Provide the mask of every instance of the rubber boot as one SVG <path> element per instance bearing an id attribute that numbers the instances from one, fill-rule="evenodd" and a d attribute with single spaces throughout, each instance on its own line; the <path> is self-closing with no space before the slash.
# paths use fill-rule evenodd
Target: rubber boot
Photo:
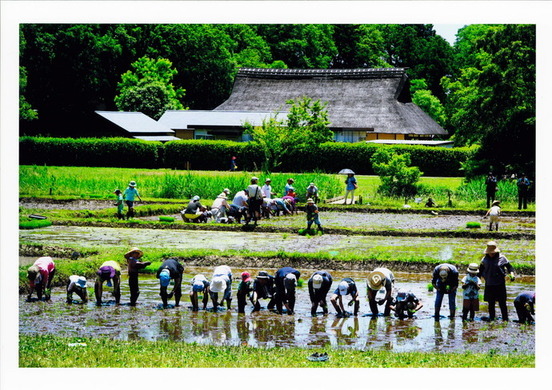
<path id="1" fill-rule="evenodd" d="M 451 310 L 450 313 L 450 317 L 448 318 L 453 319 L 455 318 L 455 310 Z"/>

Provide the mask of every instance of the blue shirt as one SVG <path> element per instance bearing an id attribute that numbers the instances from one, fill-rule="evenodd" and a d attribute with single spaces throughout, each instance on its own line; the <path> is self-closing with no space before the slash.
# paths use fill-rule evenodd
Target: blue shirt
<path id="1" fill-rule="evenodd" d="M 345 182 L 346 182 L 346 190 L 353 190 L 355 189 L 355 185 L 357 182 L 356 178 L 353 175 L 352 177 L 348 177 Z"/>
<path id="2" fill-rule="evenodd" d="M 124 199 L 128 201 L 134 201 L 135 199 L 135 197 L 140 197 L 140 196 L 137 189 L 133 187 L 129 187 L 125 190 L 124 195 Z"/>

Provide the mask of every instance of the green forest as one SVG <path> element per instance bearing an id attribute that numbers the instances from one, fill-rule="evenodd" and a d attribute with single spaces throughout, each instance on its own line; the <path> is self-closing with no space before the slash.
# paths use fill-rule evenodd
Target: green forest
<path id="1" fill-rule="evenodd" d="M 454 46 L 436 33 L 431 24 L 374 25 L 286 24 L 38 24 L 20 24 L 20 135 L 76 137 L 93 137 L 97 128 L 94 110 L 143 111 L 155 119 L 166 109 L 214 109 L 230 95 L 235 75 L 239 67 L 272 68 L 361 68 L 408 67 L 412 100 L 449 131 L 457 146 L 479 145 L 475 166 L 465 168 L 475 172 L 491 168 L 500 173 L 526 172 L 533 176 L 535 164 L 535 59 L 536 25 L 468 25 L 458 31 Z"/>

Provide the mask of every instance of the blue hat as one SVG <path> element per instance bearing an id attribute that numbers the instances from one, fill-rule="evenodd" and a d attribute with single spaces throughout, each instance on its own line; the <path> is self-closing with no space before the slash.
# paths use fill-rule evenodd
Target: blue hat
<path id="1" fill-rule="evenodd" d="M 161 270 L 159 277 L 161 286 L 164 287 L 168 286 L 171 278 L 170 275 L 170 271 L 166 269 L 165 268 L 162 272 Z"/>
<path id="2" fill-rule="evenodd" d="M 201 281 L 195 281 L 192 286 L 193 292 L 200 292 L 204 290 L 204 283 Z"/>

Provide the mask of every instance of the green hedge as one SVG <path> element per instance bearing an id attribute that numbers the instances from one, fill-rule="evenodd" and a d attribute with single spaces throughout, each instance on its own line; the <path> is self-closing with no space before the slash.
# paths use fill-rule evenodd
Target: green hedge
<path id="1" fill-rule="evenodd" d="M 236 155 L 239 171 L 260 171 L 264 154 L 254 142 L 211 141 L 205 140 L 180 140 L 163 143 L 121 138 L 86 138 L 80 139 L 60 138 L 20 137 L 20 165 L 78 166 L 130 167 L 139 168 L 163 168 L 201 170 L 229 170 L 231 157 Z M 412 165 L 418 166 L 425 176 L 463 176 L 461 165 L 473 155 L 473 149 L 463 148 L 439 148 L 413 145 L 399 146 L 380 145 L 364 143 L 343 143 L 329 142 L 309 151 L 291 150 L 277 171 L 284 172 L 309 172 L 316 171 L 334 173 L 344 168 L 349 168 L 360 174 L 374 174 L 370 161 L 372 155 L 379 148 L 392 148 L 398 153 L 410 153 Z"/>
<path id="2" fill-rule="evenodd" d="M 56 138 L 34 137 L 20 137 L 20 164 L 25 165 L 73 166 L 112 167 L 147 168 L 159 168 L 160 154 L 159 149 L 163 147 L 162 143 L 123 138 Z"/>

